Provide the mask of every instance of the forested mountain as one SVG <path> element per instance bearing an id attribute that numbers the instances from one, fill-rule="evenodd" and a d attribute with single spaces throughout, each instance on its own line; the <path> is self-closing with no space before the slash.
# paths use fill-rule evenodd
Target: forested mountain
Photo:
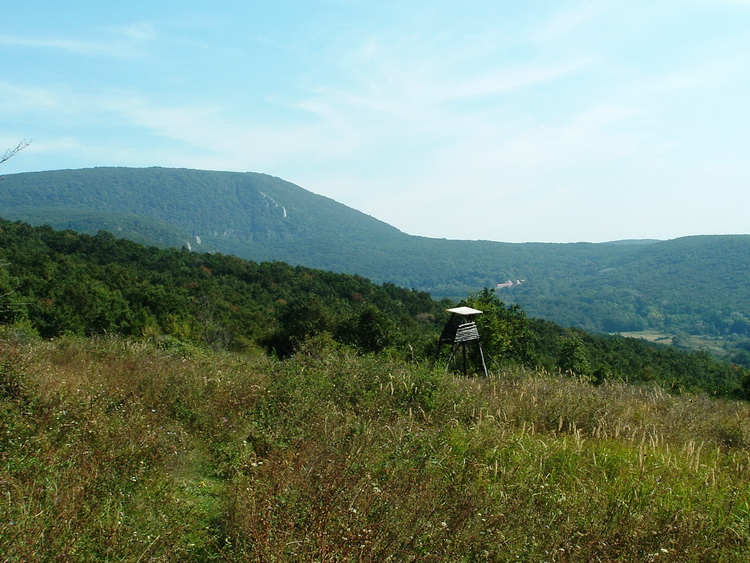
<path id="1" fill-rule="evenodd" d="M 90 336 L 115 335 L 152 341 L 169 348 L 202 347 L 240 351 L 262 350 L 286 358 L 311 338 L 329 338 L 362 354 L 389 352 L 415 362 L 434 362 L 437 340 L 453 301 L 435 301 L 428 293 L 402 288 L 391 283 L 377 285 L 360 276 L 328 272 L 276 262 L 255 263 L 232 256 L 147 247 L 103 231 L 94 236 L 0 220 L 0 327 L 8 334 L 30 334 L 51 338 L 67 335 Z M 466 296 L 466 303 L 485 312 L 477 319 L 492 371 L 511 365 L 574 374 L 600 383 L 606 379 L 656 383 L 674 389 L 701 390 L 726 396 L 744 395 L 743 386 L 750 382 L 747 370 L 711 359 L 707 354 L 649 345 L 639 340 L 610 336 L 599 336 L 528 317 L 520 307 L 503 304 L 491 289 Z M 446 362 L 447 349 L 439 361 Z"/>
<path id="2" fill-rule="evenodd" d="M 4 217 L 92 233 L 101 230 L 163 246 L 185 246 L 203 251 L 216 251 L 256 260 L 275 260 L 356 273 L 341 241 L 349 240 L 358 245 L 365 241 L 377 243 L 402 235 L 397 229 L 324 197 L 316 195 L 290 183 L 264 174 L 165 169 L 94 168 L 90 169 L 6 175 L 0 195 L 0 208 Z M 332 263 L 341 252 L 345 252 L 339 267 Z"/>
<path id="3" fill-rule="evenodd" d="M 533 316 L 546 316 L 564 324 L 609 332 L 654 329 L 669 332 L 683 331 L 694 334 L 725 335 L 750 335 L 750 285 L 747 281 L 750 273 L 750 235 L 728 235 L 724 236 L 697 236 L 657 242 L 644 246 L 625 256 L 615 256 L 573 272 L 560 272 L 557 278 L 510 288 L 504 295 L 508 301 L 519 302 Z"/>
<path id="4" fill-rule="evenodd" d="M 750 337 L 750 285 L 745 282 L 750 274 L 750 236 L 699 236 L 666 241 L 623 241 L 608 243 L 544 244 L 446 240 L 412 236 L 369 216 L 277 178 L 261 174 L 169 169 L 96 168 L 7 175 L 0 186 L 0 213 L 2 217 L 93 234 L 104 229 L 115 235 L 162 247 L 185 247 L 205 252 L 215 251 L 257 261 L 278 261 L 336 272 L 362 275 L 377 283 L 387 282 L 456 299 L 483 288 L 501 286 L 497 293 L 504 302 L 521 304 L 530 315 L 596 331 L 615 332 L 650 329 L 675 334 L 682 332 L 744 339 Z"/>

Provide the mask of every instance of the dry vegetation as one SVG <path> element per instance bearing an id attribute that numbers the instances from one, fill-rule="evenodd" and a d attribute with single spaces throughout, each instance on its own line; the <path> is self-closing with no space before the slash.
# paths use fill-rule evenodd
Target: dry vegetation
<path id="1" fill-rule="evenodd" d="M 750 557 L 750 405 L 695 395 L 672 396 L 658 388 L 607 384 L 596 387 L 576 379 L 519 371 L 494 374 L 489 380 L 458 378 L 383 356 L 358 356 L 320 337 L 287 361 L 158 346 L 113 338 L 25 342 L 6 334 L 0 341 L 0 553 L 6 561 L 517 561 L 747 561 Z"/>

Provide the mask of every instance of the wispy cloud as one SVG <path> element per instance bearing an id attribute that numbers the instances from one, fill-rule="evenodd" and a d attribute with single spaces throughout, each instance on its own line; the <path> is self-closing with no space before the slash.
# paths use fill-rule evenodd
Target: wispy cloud
<path id="1" fill-rule="evenodd" d="M 110 43 L 93 42 L 63 38 L 48 38 L 20 37 L 8 35 L 0 35 L 0 45 L 12 47 L 23 47 L 62 50 L 78 54 L 89 55 L 113 54 L 117 52 Z"/>
<path id="2" fill-rule="evenodd" d="M 5 82 L 0 82 L 0 108 L 2 108 L 2 113 L 7 116 L 21 114 L 32 111 L 47 111 L 59 107 L 58 98 L 58 94 L 52 89 L 40 87 L 32 87 Z"/>
<path id="3" fill-rule="evenodd" d="M 546 83 L 560 78 L 578 70 L 589 66 L 594 63 L 594 59 L 585 59 L 556 64 L 534 63 L 521 66 L 511 66 L 494 71 L 488 74 L 472 77 L 462 84 L 456 85 L 445 99 L 458 99 L 499 94 L 519 89 Z"/>
<path id="4" fill-rule="evenodd" d="M 548 17 L 538 22 L 534 28 L 529 31 L 528 38 L 535 42 L 548 43 L 558 41 L 576 33 L 580 33 L 581 28 L 612 11 L 617 2 L 612 0 L 591 0 L 589 1 L 569 4 L 554 12 Z"/>
<path id="5" fill-rule="evenodd" d="M 115 26 L 110 28 L 111 32 L 115 37 L 119 36 L 126 40 L 133 42 L 149 42 L 155 40 L 159 37 L 156 27 L 152 22 L 137 22 L 121 26 Z"/>
<path id="6" fill-rule="evenodd" d="M 123 26 L 113 27 L 107 30 L 104 37 L 93 39 L 45 36 L 20 36 L 8 34 L 0 34 L 0 46 L 55 50 L 85 56 L 102 57 L 127 57 L 135 55 L 139 47 L 155 40 L 158 35 L 156 29 L 152 24 L 144 22 Z"/>

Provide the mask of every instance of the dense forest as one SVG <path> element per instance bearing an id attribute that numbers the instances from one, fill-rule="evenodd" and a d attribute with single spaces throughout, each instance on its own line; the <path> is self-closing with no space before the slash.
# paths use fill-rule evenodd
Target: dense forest
<path id="1" fill-rule="evenodd" d="M 617 257 L 572 276 L 559 276 L 553 289 L 550 284 L 531 284 L 512 288 L 513 298 L 534 314 L 556 310 L 552 316 L 562 323 L 611 332 L 651 329 L 674 333 L 684 331 L 693 334 L 750 336 L 749 286 L 745 282 L 750 264 L 750 236 L 743 235 L 688 237 L 645 245 L 626 258 Z M 566 302 L 575 302 L 580 306 L 576 309 L 560 305 Z"/>
<path id="2" fill-rule="evenodd" d="M 559 324 L 605 333 L 657 331 L 688 344 L 681 334 L 711 337 L 736 361 L 750 367 L 750 286 L 743 281 L 750 275 L 750 235 L 689 237 L 668 241 L 624 241 L 609 243 L 544 244 L 434 239 L 408 235 L 376 219 L 280 179 L 262 174 L 155 168 L 98 168 L 7 175 L 0 191 L 0 208 L 5 218 L 96 235 L 101 229 L 146 244 L 228 254 L 259 262 L 273 261 L 365 277 L 377 283 L 389 283 L 457 301 L 486 287 L 504 286 L 497 293 L 504 302 L 520 304 L 529 316 L 551 320 Z"/>
<path id="3" fill-rule="evenodd" d="M 388 352 L 419 362 L 433 361 L 438 336 L 455 301 L 433 299 L 429 293 L 403 288 L 391 283 L 376 284 L 360 276 L 329 272 L 277 262 L 257 263 L 231 256 L 149 247 L 102 232 L 92 236 L 0 219 L 0 322 L 16 330 L 49 338 L 67 335 L 91 336 L 112 334 L 155 341 L 166 347 L 204 346 L 242 352 L 259 348 L 278 357 L 288 356 L 310 337 L 324 335 L 361 353 Z M 701 390 L 726 396 L 741 396 L 748 371 L 735 365 L 718 362 L 704 352 L 688 352 L 617 336 L 599 335 L 529 317 L 521 307 L 503 303 L 493 289 L 466 294 L 463 302 L 486 312 L 477 319 L 492 370 L 514 365 L 573 374 L 598 383 L 608 380 L 658 383 L 675 390 Z"/>

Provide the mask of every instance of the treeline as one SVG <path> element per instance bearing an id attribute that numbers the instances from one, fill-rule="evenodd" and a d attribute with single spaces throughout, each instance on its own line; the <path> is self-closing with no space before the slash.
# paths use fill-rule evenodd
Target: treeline
<path id="1" fill-rule="evenodd" d="M 302 342 L 319 335 L 367 354 L 389 350 L 413 360 L 446 362 L 449 350 L 435 359 L 437 338 L 448 317 L 445 309 L 457 303 L 447 300 L 437 301 L 427 292 L 406 289 L 387 282 L 379 286 L 360 276 L 334 273 L 277 262 L 255 263 L 231 256 L 148 247 L 101 232 L 93 236 L 0 219 L 0 324 L 48 338 L 69 334 L 84 336 L 111 334 L 156 340 L 162 346 L 205 346 L 242 352 L 258 348 L 283 358 L 293 354 Z M 716 361 L 706 354 L 650 345 L 640 340 L 601 336 L 527 317 L 521 307 L 505 305 L 494 291 L 485 290 L 468 296 L 464 302 L 486 312 L 477 318 L 491 370 L 520 365 L 572 374 L 599 383 L 609 380 L 658 383 L 674 390 L 701 390 L 725 396 L 738 396 L 748 379 L 746 370 Z"/>
<path id="2" fill-rule="evenodd" d="M 136 337 L 149 337 L 238 350 L 261 344 L 281 354 L 289 353 L 295 344 L 309 334 L 325 331 L 336 333 L 343 342 L 362 346 L 368 352 L 409 341 L 419 343 L 445 309 L 426 293 L 401 288 L 391 284 L 376 285 L 361 276 L 330 273 L 276 262 L 256 263 L 220 254 L 202 254 L 180 250 L 148 247 L 101 232 L 93 236 L 0 220 L 0 321 L 4 323 L 26 324 L 43 337 L 73 334 L 85 336 L 112 333 Z M 379 334 L 361 334 L 351 327 L 379 326 Z"/>

